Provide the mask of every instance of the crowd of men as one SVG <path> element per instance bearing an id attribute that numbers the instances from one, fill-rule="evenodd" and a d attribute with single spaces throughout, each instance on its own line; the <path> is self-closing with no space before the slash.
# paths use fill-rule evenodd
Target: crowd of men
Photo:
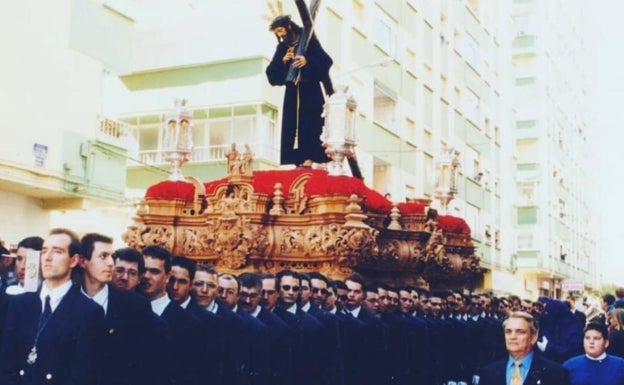
<path id="1" fill-rule="evenodd" d="M 71 230 L 56 228 L 46 238 L 28 237 L 17 246 L 14 289 L 3 281 L 0 305 L 0 384 L 200 384 L 270 384 L 351 385 L 479 383 L 508 384 L 514 373 L 511 366 L 487 366 L 493 362 L 508 362 L 514 349 L 537 354 L 534 365 L 526 364 L 522 377 L 535 376 L 532 369 L 545 358 L 561 363 L 584 352 L 584 321 L 569 308 L 557 307 L 565 302 L 543 298 L 535 303 L 515 297 L 499 298 L 487 294 L 469 295 L 453 291 L 433 292 L 411 287 L 390 287 L 384 284 L 368 284 L 356 273 L 342 281 L 332 281 L 316 271 L 305 274 L 285 269 L 274 275 L 245 273 L 238 275 L 220 273 L 213 267 L 182 256 L 173 256 L 161 246 L 148 246 L 139 251 L 131 248 L 113 249 L 113 239 L 94 232 L 79 238 Z M 24 285 L 24 271 L 19 264 L 28 249 L 41 250 L 40 267 L 43 281 L 36 292 L 8 295 Z M 553 363 L 552 381 L 542 372 L 541 383 L 565 384 L 561 365 Z M 559 322 L 568 315 L 569 324 Z M 537 319 L 543 324 L 538 332 Z"/>

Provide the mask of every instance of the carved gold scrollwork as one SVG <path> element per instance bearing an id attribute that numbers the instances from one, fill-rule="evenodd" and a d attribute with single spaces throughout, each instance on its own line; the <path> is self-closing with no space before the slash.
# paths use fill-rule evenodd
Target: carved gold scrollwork
<path id="1" fill-rule="evenodd" d="M 146 246 L 155 245 L 161 246 L 171 250 L 173 246 L 173 242 L 174 238 L 173 229 L 171 226 L 160 225 L 148 226 L 141 224 L 130 225 L 126 232 L 122 235 L 122 239 L 131 247 L 138 249 L 140 249 Z"/>
<path id="2" fill-rule="evenodd" d="M 229 185 L 223 193 L 223 196 L 215 203 L 214 211 L 221 214 L 223 216 L 230 216 L 235 213 L 246 212 L 251 212 L 252 210 L 251 198 L 253 193 L 251 186 L 245 184 L 241 185 Z"/>
<path id="3" fill-rule="evenodd" d="M 376 231 L 371 229 L 361 228 L 343 228 L 341 231 L 336 243 L 335 252 L 339 266 L 348 267 L 353 267 L 357 265 L 359 257 L 363 254 L 371 253 L 375 239 Z"/>
<path id="4" fill-rule="evenodd" d="M 425 250 L 425 262 L 431 262 L 441 264 L 445 256 L 444 241 L 444 237 L 443 233 L 441 229 L 436 229 L 431 235 L 426 245 Z"/>

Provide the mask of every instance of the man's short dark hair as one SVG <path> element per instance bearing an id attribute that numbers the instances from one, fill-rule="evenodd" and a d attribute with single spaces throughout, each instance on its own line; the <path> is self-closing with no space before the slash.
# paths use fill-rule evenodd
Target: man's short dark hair
<path id="1" fill-rule="evenodd" d="M 276 276 L 276 288 L 277 290 L 281 290 L 281 279 L 284 277 L 291 277 L 298 280 L 300 286 L 301 282 L 300 274 L 292 270 L 286 269 L 287 270 L 282 270 L 277 273 Z"/>
<path id="2" fill-rule="evenodd" d="M 109 244 L 113 244 L 113 238 L 97 233 L 86 233 L 81 239 L 81 244 L 83 253 L 83 257 L 87 260 L 91 260 L 91 257 L 94 250 L 94 246 L 96 242 L 99 242 Z"/>
<path id="3" fill-rule="evenodd" d="M 18 243 L 17 248 L 19 249 L 20 247 L 25 248 L 31 249 L 39 251 L 42 249 L 42 244 L 43 246 L 44 239 L 38 236 L 32 236 L 23 239 Z"/>
<path id="4" fill-rule="evenodd" d="M 131 263 L 137 263 L 139 274 L 143 274 L 145 270 L 144 260 L 142 254 L 137 250 L 133 248 L 129 247 L 124 247 L 126 248 L 121 248 L 114 251 L 112 255 L 114 260 L 120 259 L 120 260 Z"/>
<path id="5" fill-rule="evenodd" d="M 153 245 L 143 247 L 142 252 L 143 257 L 151 257 L 165 262 L 164 263 L 165 273 L 169 273 L 171 270 L 171 255 L 169 251 L 165 248 L 161 246 Z"/>
<path id="6" fill-rule="evenodd" d="M 73 231 L 66 228 L 54 228 L 49 231 L 48 235 L 66 235 L 70 237 L 70 242 L 68 250 L 70 257 L 74 256 L 76 254 L 82 256 L 83 254 L 81 243 L 79 238 L 77 234 Z"/>
<path id="7" fill-rule="evenodd" d="M 377 293 L 378 291 L 378 282 L 374 282 L 374 283 L 369 284 L 365 286 L 364 291 L 367 292 L 372 292 Z"/>
<path id="8" fill-rule="evenodd" d="M 206 263 L 201 263 L 196 266 L 196 272 L 202 272 L 207 273 L 213 275 L 218 275 L 218 273 L 215 267 L 210 264 Z"/>
<path id="9" fill-rule="evenodd" d="M 364 278 L 361 274 L 357 273 L 353 273 L 345 279 L 345 283 L 346 285 L 346 281 L 351 281 L 355 283 L 360 284 L 361 287 L 364 291 L 365 287 Z"/>
<path id="10" fill-rule="evenodd" d="M 271 278 L 274 282 L 274 285 L 277 291 L 278 287 L 278 281 L 274 273 L 261 273 L 259 277 L 261 282 L 265 280 L 270 280 Z"/>
<path id="11" fill-rule="evenodd" d="M 335 281 L 331 281 L 331 285 L 337 289 L 346 290 L 348 290 L 348 288 L 345 283 L 345 282 L 338 280 L 333 280 Z"/>
<path id="12" fill-rule="evenodd" d="M 590 330 L 594 330 L 600 332 L 603 338 L 603 339 L 608 340 L 609 338 L 609 332 L 607 327 L 606 324 L 599 322 L 591 322 L 586 325 L 584 329 L 583 334 L 584 335 Z"/>
<path id="13" fill-rule="evenodd" d="M 300 282 L 302 285 L 303 281 L 305 281 L 309 283 L 307 284 L 311 284 L 311 280 L 309 275 L 305 273 L 299 273 Z"/>
<path id="14" fill-rule="evenodd" d="M 195 261 L 187 257 L 183 256 L 173 256 L 171 262 L 172 267 L 177 266 L 187 270 L 189 274 L 190 281 L 194 280 L 196 269 L 196 265 L 197 265 Z"/>
<path id="15" fill-rule="evenodd" d="M 616 299 L 614 295 L 610 294 L 605 294 L 604 296 L 603 294 L 602 300 L 609 306 L 610 306 L 614 303 Z"/>
<path id="16" fill-rule="evenodd" d="M 262 287 L 262 282 L 260 278 L 257 274 L 246 272 L 247 273 L 243 273 L 238 276 L 238 283 L 239 281 L 241 287 L 250 288 L 254 288 L 261 289 Z"/>
<path id="17" fill-rule="evenodd" d="M 318 272 L 314 271 L 307 273 L 308 277 L 309 275 L 310 280 L 314 279 L 323 281 L 327 284 L 329 284 L 329 281 L 326 276 Z"/>

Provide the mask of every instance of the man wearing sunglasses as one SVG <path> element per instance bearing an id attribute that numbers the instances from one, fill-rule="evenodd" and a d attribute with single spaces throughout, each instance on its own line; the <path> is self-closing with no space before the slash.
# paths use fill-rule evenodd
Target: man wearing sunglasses
<path id="1" fill-rule="evenodd" d="M 201 335 L 196 338 L 203 340 L 200 344 L 202 360 L 202 367 L 204 374 L 202 374 L 202 380 L 208 383 L 218 383 L 223 380 L 220 376 L 223 363 L 220 347 L 224 345 L 220 331 L 220 319 L 214 314 L 199 306 L 191 294 L 194 280 L 197 268 L 195 261 L 185 256 L 174 256 L 172 260 L 171 274 L 167 286 L 167 291 L 172 301 L 188 311 L 198 318 L 201 323 Z"/>
<path id="2" fill-rule="evenodd" d="M 240 295 L 240 285 L 236 276 L 228 273 L 221 273 L 218 278 L 218 299 L 220 307 L 229 309 L 243 320 L 245 327 L 242 333 L 242 344 L 238 344 L 239 355 L 242 355 L 247 363 L 245 367 L 244 375 L 246 379 L 246 384 L 264 384 L 267 382 L 269 370 L 269 350 L 268 331 L 265 324 L 245 311 L 239 308 L 238 304 Z"/>
<path id="3" fill-rule="evenodd" d="M 261 293 L 262 289 L 262 281 L 260 277 L 253 273 L 243 273 L 237 278 L 240 285 L 240 290 L 238 298 L 238 309 L 247 313 L 251 316 L 256 318 L 266 326 L 268 334 L 269 349 L 268 362 L 270 383 L 274 385 L 287 385 L 288 381 L 291 377 L 289 374 L 292 367 L 292 360 L 291 347 L 294 337 L 290 332 L 288 325 L 279 317 L 266 308 L 260 306 Z"/>
<path id="4" fill-rule="evenodd" d="M 192 290 L 194 299 L 200 310 L 208 312 L 217 318 L 218 330 L 213 346 L 215 353 L 220 355 L 221 371 L 217 374 L 219 378 L 215 383 L 244 384 L 246 379 L 245 370 L 247 363 L 247 356 L 239 353 L 239 347 L 247 345 L 245 325 L 241 317 L 229 309 L 219 304 L 216 300 L 218 293 L 218 273 L 215 268 L 207 264 L 199 264 L 195 273 Z"/>
<path id="5" fill-rule="evenodd" d="M 324 304 L 328 294 L 328 286 L 329 282 L 327 278 L 323 274 L 316 272 L 312 272 L 309 274 L 310 278 L 310 283 L 312 292 L 311 297 L 311 301 L 313 305 L 319 308 L 322 308 Z"/>
<path id="6" fill-rule="evenodd" d="M 323 345 L 323 327 L 320 322 L 300 308 L 297 303 L 301 282 L 299 273 L 289 270 L 282 270 L 275 276 L 278 286 L 279 298 L 274 313 L 282 319 L 289 327 L 293 335 L 297 336 L 292 346 L 293 356 L 291 378 L 288 379 L 287 384 L 312 385 L 332 384 L 326 376 L 326 371 L 324 367 L 326 351 Z"/>
<path id="7" fill-rule="evenodd" d="M 331 313 L 322 309 L 320 305 L 327 293 L 327 278 L 319 272 L 312 272 L 309 274 L 301 274 L 301 285 L 302 289 L 300 299 L 302 309 L 317 319 L 323 326 L 322 336 L 326 354 L 324 367 L 327 372 L 327 376 L 332 384 L 339 384 L 343 382 L 344 372 L 343 374 L 342 355 L 340 351 L 341 341 L 341 328 L 338 317 Z M 318 305 L 312 302 L 320 303 Z M 305 289 L 307 287 L 307 294 Z"/>

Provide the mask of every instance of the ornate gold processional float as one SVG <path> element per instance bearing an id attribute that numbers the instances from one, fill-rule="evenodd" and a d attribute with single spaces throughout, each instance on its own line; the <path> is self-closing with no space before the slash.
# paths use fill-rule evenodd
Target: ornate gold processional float
<path id="1" fill-rule="evenodd" d="M 275 272 L 286 268 L 298 271 L 318 271 L 333 279 L 341 279 L 356 271 L 362 273 L 368 280 L 433 287 L 461 287 L 482 275 L 468 226 L 462 218 L 438 214 L 428 199 L 417 199 L 402 203 L 393 202 L 366 186 L 362 180 L 348 175 L 343 166 L 345 158 L 354 157 L 356 104 L 343 87 L 333 94 L 325 106 L 325 125 L 322 138 L 328 155 L 332 160 L 324 169 L 302 168 L 291 170 L 253 170 L 253 151 L 247 144 L 241 152 L 235 143 L 227 154 L 227 177 L 205 183 L 182 175 L 181 166 L 187 161 L 192 150 L 192 112 L 183 101 L 177 101 L 175 107 L 167 117 L 164 141 L 173 170 L 170 179 L 149 187 L 137 210 L 134 222 L 122 236 L 129 246 L 140 249 L 148 245 L 162 245 L 177 254 L 215 265 L 220 272 Z M 456 192 L 457 154 L 453 149 L 445 151 L 436 161 L 436 181 L 435 196 L 444 212 Z"/>

